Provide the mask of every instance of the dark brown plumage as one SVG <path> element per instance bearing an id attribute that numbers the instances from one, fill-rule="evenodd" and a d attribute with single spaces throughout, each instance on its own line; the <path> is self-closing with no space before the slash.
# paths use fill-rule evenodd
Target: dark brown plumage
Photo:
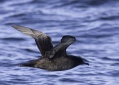
<path id="1" fill-rule="evenodd" d="M 52 42 L 50 37 L 43 33 L 39 31 L 37 31 L 33 29 L 21 26 L 13 25 L 15 26 L 11 26 L 14 28 L 19 31 L 21 31 L 21 32 L 34 38 L 39 50 L 40 50 L 42 56 L 38 59 L 29 61 L 30 62 L 22 63 L 21 66 L 34 67 L 43 69 L 52 71 L 56 71 L 67 70 L 82 64 L 85 64 L 89 65 L 86 59 L 84 59 L 78 56 L 68 55 L 66 52 L 67 47 L 69 46 L 76 41 L 75 37 L 68 35 L 62 37 L 61 41 L 62 42 L 57 45 L 53 47 Z"/>

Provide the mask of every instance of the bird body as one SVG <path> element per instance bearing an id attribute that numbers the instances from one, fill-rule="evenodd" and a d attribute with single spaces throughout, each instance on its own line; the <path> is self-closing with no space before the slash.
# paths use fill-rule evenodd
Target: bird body
<path id="1" fill-rule="evenodd" d="M 61 42 L 57 45 L 53 47 L 51 38 L 44 33 L 43 33 L 39 31 L 37 31 L 33 29 L 21 26 L 15 25 L 12 27 L 16 29 L 19 31 L 21 31 L 21 32 L 34 38 L 38 48 L 41 53 L 41 57 L 35 60 L 32 60 L 25 63 L 20 64 L 20 66 L 33 67 L 40 68 L 45 70 L 54 71 L 58 71 L 67 70 L 75 67 L 79 65 L 85 64 L 89 65 L 86 59 L 83 58 L 79 56 L 69 55 L 67 54 L 66 50 L 70 45 L 76 41 L 75 37 L 68 35 L 62 37 Z"/>

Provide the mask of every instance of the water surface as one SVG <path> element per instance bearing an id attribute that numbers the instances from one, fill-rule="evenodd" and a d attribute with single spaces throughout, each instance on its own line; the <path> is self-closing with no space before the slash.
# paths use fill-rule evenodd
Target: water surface
<path id="1" fill-rule="evenodd" d="M 23 0 L 0 0 L 0 57 L 0 85 L 118 85 L 119 83 L 119 67 L 118 69 L 119 61 L 119 5 L 119 0 L 65 0 L 67 1 L 61 0 Z M 68 53 L 83 57 L 90 61 L 90 66 L 83 65 L 66 71 L 51 72 L 36 68 L 19 67 L 18 64 L 33 59 L 37 59 L 40 54 L 38 49 L 33 39 L 15 30 L 11 26 L 16 24 L 33 28 L 41 31 L 52 37 L 53 43 L 55 45 L 60 42 L 61 37 L 64 35 L 71 35 L 76 37 L 77 42 L 75 43 L 67 49 Z"/>

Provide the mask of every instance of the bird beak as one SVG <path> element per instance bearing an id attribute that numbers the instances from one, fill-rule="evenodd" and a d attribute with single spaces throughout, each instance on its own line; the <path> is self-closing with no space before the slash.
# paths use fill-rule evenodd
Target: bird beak
<path id="1" fill-rule="evenodd" d="M 86 62 L 84 64 L 88 65 L 90 64 Z"/>
<path id="2" fill-rule="evenodd" d="M 88 65 L 89 65 L 89 61 L 85 59 L 83 59 L 83 64 Z"/>

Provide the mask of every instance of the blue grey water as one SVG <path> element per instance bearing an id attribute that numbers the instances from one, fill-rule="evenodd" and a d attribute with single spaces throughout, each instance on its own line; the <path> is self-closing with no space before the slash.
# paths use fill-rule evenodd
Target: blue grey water
<path id="1" fill-rule="evenodd" d="M 0 85 L 119 85 L 119 0 L 0 0 Z M 19 63 L 25 62 L 33 59 L 37 59 L 40 54 L 38 49 L 33 39 L 32 38 L 21 33 L 11 27 L 13 25 L 20 25 L 33 28 L 41 31 L 52 37 L 53 43 L 55 45 L 60 42 L 61 37 L 64 35 L 71 35 L 76 37 L 77 42 L 70 46 L 67 50 L 69 54 L 77 55 L 87 59 L 90 63 L 90 66 L 84 65 L 78 66 L 72 69 L 64 71 L 58 71 L 54 72 L 42 70 L 43 69 L 24 67 L 19 67 L 18 64 Z"/>

